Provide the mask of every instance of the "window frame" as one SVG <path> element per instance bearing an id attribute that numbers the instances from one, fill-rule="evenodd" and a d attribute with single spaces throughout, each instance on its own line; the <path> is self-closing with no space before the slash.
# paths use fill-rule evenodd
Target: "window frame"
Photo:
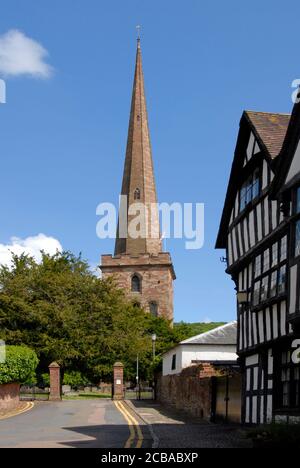
<path id="1" fill-rule="evenodd" d="M 283 245 L 283 240 L 285 237 L 287 246 L 289 241 L 288 233 L 283 233 L 270 246 L 263 249 L 255 256 L 252 262 L 252 268 L 253 272 L 252 276 L 251 295 L 251 310 L 255 311 L 260 309 L 270 302 L 274 303 L 286 296 L 288 287 L 288 276 L 287 258 L 281 259 L 281 247 Z M 274 284 L 274 279 L 276 276 L 276 284 Z M 284 277 L 285 281 L 279 281 Z M 268 265 L 268 269 L 265 269 L 266 265 Z M 258 275 L 258 270 L 261 273 Z M 266 252 L 270 252 L 267 255 Z"/>
<path id="2" fill-rule="evenodd" d="M 294 212 L 297 216 L 298 213 L 300 216 L 300 186 L 298 186 L 295 191 L 295 195 L 294 208 Z"/>
<path id="3" fill-rule="evenodd" d="M 293 194 L 292 202 L 293 224 L 293 232 L 292 236 L 293 238 L 293 242 L 291 252 L 291 256 L 297 261 L 299 261 L 300 257 L 300 186 L 297 186 L 294 191 Z"/>
<path id="4" fill-rule="evenodd" d="M 142 290 L 142 279 L 140 275 L 136 273 L 134 273 L 131 278 L 131 292 L 137 294 L 141 294 Z M 134 286 L 134 282 L 136 278 L 138 281 L 138 288 L 135 288 Z"/>
<path id="5" fill-rule="evenodd" d="M 299 412 L 300 408 L 300 364 L 294 364 L 291 359 L 292 354 L 292 350 L 291 346 L 287 348 L 280 348 L 276 354 L 275 359 L 274 367 L 276 370 L 275 382 L 276 386 L 275 401 L 274 400 L 275 411 L 295 411 Z M 283 398 L 287 398 L 286 402 Z"/>
<path id="6" fill-rule="evenodd" d="M 239 215 L 243 212 L 255 201 L 260 198 L 262 192 L 261 169 L 260 167 L 256 167 L 246 179 L 239 190 Z"/>
<path id="7" fill-rule="evenodd" d="M 159 309 L 158 302 L 154 300 L 150 300 L 152 301 L 149 301 L 149 310 L 150 314 L 154 317 L 158 317 Z M 155 313 L 151 310 L 151 306 L 152 306 L 155 305 L 156 309 Z"/>
<path id="8" fill-rule="evenodd" d="M 299 259 L 300 255 L 300 219 L 297 219 L 294 225 L 294 239 L 293 254 L 295 259 Z"/>
<path id="9" fill-rule="evenodd" d="M 171 369 L 172 371 L 176 370 L 177 364 L 177 355 L 176 353 L 172 355 Z"/>
<path id="10" fill-rule="evenodd" d="M 141 190 L 137 187 L 134 191 L 134 201 L 142 199 L 141 198 Z"/>

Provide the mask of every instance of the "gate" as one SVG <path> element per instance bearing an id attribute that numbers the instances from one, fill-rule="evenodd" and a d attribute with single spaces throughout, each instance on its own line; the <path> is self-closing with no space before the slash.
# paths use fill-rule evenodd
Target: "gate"
<path id="1" fill-rule="evenodd" d="M 35 386 L 21 386 L 20 389 L 20 401 L 49 401 L 50 389 L 46 388 L 43 389 Z"/>
<path id="2" fill-rule="evenodd" d="M 138 400 L 155 400 L 155 386 L 147 382 L 145 384 L 144 382 L 135 387 L 127 387 L 125 390 L 125 399 Z"/>
<path id="3" fill-rule="evenodd" d="M 212 378 L 212 421 L 216 422 L 219 421 L 237 423 L 241 423 L 241 387 L 242 389 L 241 376 L 239 373 L 234 373 Z"/>

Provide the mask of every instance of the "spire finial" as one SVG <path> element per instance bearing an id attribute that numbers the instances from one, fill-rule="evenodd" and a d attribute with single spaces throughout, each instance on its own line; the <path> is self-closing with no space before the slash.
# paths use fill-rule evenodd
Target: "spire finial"
<path id="1" fill-rule="evenodd" d="M 139 45 L 140 42 L 140 36 L 141 26 L 139 25 L 136 26 L 137 34 L 137 39 Z"/>

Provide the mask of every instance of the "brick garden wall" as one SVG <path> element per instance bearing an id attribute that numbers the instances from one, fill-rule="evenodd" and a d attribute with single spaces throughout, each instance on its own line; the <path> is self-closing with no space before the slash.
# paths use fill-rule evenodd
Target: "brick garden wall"
<path id="1" fill-rule="evenodd" d="M 184 411 L 193 416 L 197 416 L 206 420 L 210 420 L 211 414 L 211 406 L 212 394 L 211 377 L 217 375 L 215 369 L 209 364 L 202 364 L 189 367 L 183 370 L 180 374 L 164 376 L 159 376 L 157 387 L 157 399 L 164 404 L 171 406 Z"/>
<path id="2" fill-rule="evenodd" d="M 8 384 L 4 384 L 0 385 L 0 411 L 3 410 L 7 411 L 12 410 L 14 410 L 19 404 L 19 393 L 20 385 L 17 383 L 12 383 Z"/>

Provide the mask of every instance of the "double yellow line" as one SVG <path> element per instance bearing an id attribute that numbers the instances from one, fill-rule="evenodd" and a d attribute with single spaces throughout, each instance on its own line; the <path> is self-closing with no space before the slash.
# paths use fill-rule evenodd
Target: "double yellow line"
<path id="1" fill-rule="evenodd" d="M 135 418 L 128 410 L 125 405 L 122 401 L 114 401 L 116 407 L 121 413 L 124 417 L 128 424 L 130 432 L 130 435 L 124 447 L 125 448 L 140 448 L 142 447 L 143 439 L 143 434 L 140 426 L 138 422 Z M 136 443 L 135 447 L 131 447 L 134 442 Z"/>
<path id="2" fill-rule="evenodd" d="M 8 413 L 4 416 L 0 416 L 0 420 L 2 420 L 17 416 L 18 415 L 26 412 L 30 410 L 34 407 L 34 403 L 32 402 L 27 402 L 25 406 L 23 408 L 16 410 L 14 410 Z"/>

